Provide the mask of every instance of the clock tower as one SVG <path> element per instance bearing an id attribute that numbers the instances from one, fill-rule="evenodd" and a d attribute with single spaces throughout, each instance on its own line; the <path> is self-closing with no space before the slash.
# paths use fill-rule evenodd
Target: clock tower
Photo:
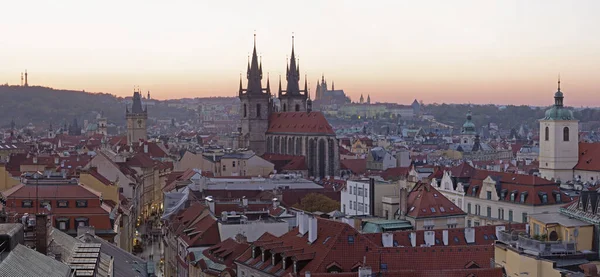
<path id="1" fill-rule="evenodd" d="M 142 108 L 141 98 L 141 94 L 139 90 L 134 92 L 133 101 L 131 108 L 126 107 L 127 133 L 127 141 L 129 145 L 140 141 L 141 140 L 147 140 L 147 130 L 146 124 L 148 116 L 147 115 L 147 108 Z"/>

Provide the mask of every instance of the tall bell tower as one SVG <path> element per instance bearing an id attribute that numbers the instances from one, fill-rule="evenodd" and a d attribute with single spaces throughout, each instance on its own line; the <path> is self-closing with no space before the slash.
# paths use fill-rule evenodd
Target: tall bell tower
<path id="1" fill-rule="evenodd" d="M 148 116 L 147 113 L 147 108 L 142 108 L 141 96 L 141 92 L 138 90 L 134 90 L 133 101 L 130 111 L 128 107 L 126 107 L 127 133 L 127 141 L 129 145 L 139 142 L 141 140 L 147 140 L 147 125 L 146 125 Z"/>
<path id="2" fill-rule="evenodd" d="M 578 120 L 575 119 L 571 110 L 564 108 L 563 103 L 564 98 L 563 93 L 560 89 L 560 78 L 558 81 L 558 89 L 554 96 L 555 103 L 551 108 L 546 111 L 544 118 L 540 120 L 540 135 L 539 170 L 542 177 L 548 179 L 552 179 L 563 182 L 569 181 L 573 179 L 573 170 L 578 162 L 579 156 Z"/>

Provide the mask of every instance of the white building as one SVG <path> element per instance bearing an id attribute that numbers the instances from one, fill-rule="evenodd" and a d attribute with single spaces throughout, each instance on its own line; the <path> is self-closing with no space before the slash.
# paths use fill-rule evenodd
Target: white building
<path id="1" fill-rule="evenodd" d="M 464 211 L 465 210 L 464 203 L 464 189 L 462 183 L 454 184 L 452 180 L 451 173 L 450 171 L 444 171 L 443 177 L 439 182 L 435 179 L 432 179 L 432 183 L 431 185 L 437 188 L 439 192 L 443 194 L 447 198 Z"/>
<path id="2" fill-rule="evenodd" d="M 374 180 L 364 179 L 366 180 L 347 181 L 346 187 L 340 191 L 341 195 L 340 207 L 341 211 L 347 215 L 351 216 L 368 215 L 388 218 L 393 217 L 389 210 L 384 209 L 384 198 L 391 198 L 398 199 L 399 195 L 399 188 L 396 183 L 379 180 Z"/>

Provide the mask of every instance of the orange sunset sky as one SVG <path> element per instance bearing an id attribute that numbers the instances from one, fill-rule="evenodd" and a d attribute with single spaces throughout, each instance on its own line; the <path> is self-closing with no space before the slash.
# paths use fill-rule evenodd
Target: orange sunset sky
<path id="1" fill-rule="evenodd" d="M 561 75 L 566 105 L 600 107 L 600 1 L 588 0 L 573 1 L 535 0 L 411 1 L 393 0 L 389 1 L 315 0 L 293 1 L 174 1 L 132 0 L 124 1 L 28 0 L 24 1 L 3 1 L 0 19 L 0 83 L 19 84 L 21 71 L 28 70 L 29 84 L 129 96 L 136 85 L 159 99 L 216 96 L 236 96 L 240 72 L 245 73 L 247 57 L 252 50 L 253 34 L 256 29 L 258 50 L 262 55 L 264 73 L 270 72 L 272 88 L 277 88 L 278 74 L 285 74 L 286 58 L 291 49 L 291 34 L 295 33 L 296 49 L 302 74 L 307 74 L 313 94 L 318 79 L 323 72 L 329 82 L 335 81 L 336 89 L 343 89 L 356 102 L 361 94 L 370 94 L 373 101 L 409 103 L 416 98 L 428 103 L 438 102 L 549 105 L 556 87 L 557 74 Z"/>

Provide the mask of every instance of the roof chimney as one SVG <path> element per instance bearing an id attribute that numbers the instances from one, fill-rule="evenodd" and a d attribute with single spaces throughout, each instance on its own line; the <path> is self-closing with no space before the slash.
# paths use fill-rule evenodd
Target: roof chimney
<path id="1" fill-rule="evenodd" d="M 360 267 L 358 271 L 358 277 L 369 277 L 373 275 L 371 267 Z"/>
<path id="2" fill-rule="evenodd" d="M 305 271 L 305 277 L 311 277 L 311 272 L 309 271 Z"/>
<path id="3" fill-rule="evenodd" d="M 209 207 L 210 211 L 214 214 L 215 208 L 215 204 L 212 198 L 213 197 L 208 196 L 206 197 L 205 198 L 205 205 Z"/>
<path id="4" fill-rule="evenodd" d="M 33 156 L 33 163 L 35 164 L 39 163 L 38 162 L 37 156 Z"/>
<path id="5" fill-rule="evenodd" d="M 414 247 L 416 247 L 416 232 L 411 232 L 410 235 L 411 246 Z"/>
<path id="6" fill-rule="evenodd" d="M 299 234 L 303 236 L 304 235 L 307 233 L 308 229 L 308 215 L 301 213 L 299 219 L 300 219 L 299 226 Z"/>
<path id="7" fill-rule="evenodd" d="M 446 247 L 448 244 L 448 230 L 443 230 L 443 243 Z"/>
<path id="8" fill-rule="evenodd" d="M 148 153 L 148 145 L 149 144 L 145 143 L 143 148 L 144 152 L 144 153 Z"/>
<path id="9" fill-rule="evenodd" d="M 382 232 L 382 243 L 383 247 L 393 247 L 393 234 L 388 232 L 384 232 L 383 234 Z"/>
<path id="10" fill-rule="evenodd" d="M 474 243 L 475 241 L 475 229 L 473 228 L 466 228 L 464 229 L 465 237 L 467 244 Z"/>
<path id="11" fill-rule="evenodd" d="M 278 198 L 274 198 L 272 199 L 273 205 L 273 209 L 277 209 L 279 206 L 279 202 Z"/>
<path id="12" fill-rule="evenodd" d="M 47 221 L 47 215 L 42 213 L 38 213 L 40 214 L 36 214 L 36 223 L 35 227 L 36 237 L 36 241 L 35 246 L 36 244 L 36 250 L 42 254 L 45 255 L 47 254 L 48 236 Z"/>
<path id="13" fill-rule="evenodd" d="M 505 230 L 507 228 L 504 226 L 496 226 L 496 238 L 499 238 L 500 236 L 500 232 Z"/>
<path id="14" fill-rule="evenodd" d="M 247 207 L 248 205 L 248 200 L 244 195 L 242 198 L 242 205 L 243 207 Z"/>
<path id="15" fill-rule="evenodd" d="M 311 215 L 309 218 L 307 215 L 304 215 L 308 217 L 308 233 L 309 231 L 308 239 L 309 243 L 312 243 L 316 241 L 317 237 L 317 218 Z"/>
<path id="16" fill-rule="evenodd" d="M 425 243 L 429 246 L 434 246 L 435 244 L 435 231 L 425 231 L 424 233 L 424 237 Z"/>

